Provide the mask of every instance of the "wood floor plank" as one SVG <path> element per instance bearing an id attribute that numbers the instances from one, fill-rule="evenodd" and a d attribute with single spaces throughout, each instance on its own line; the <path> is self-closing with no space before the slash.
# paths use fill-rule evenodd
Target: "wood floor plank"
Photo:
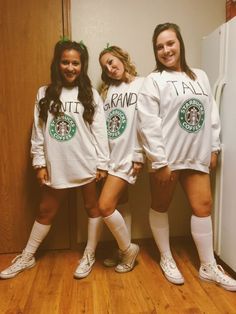
<path id="1" fill-rule="evenodd" d="M 236 314 L 236 293 L 226 291 L 214 284 L 201 281 L 198 277 L 198 271 L 199 263 L 194 245 L 190 240 L 184 239 L 172 241 L 173 254 L 177 263 L 185 278 L 185 284 L 179 286 L 169 283 L 163 275 L 159 265 L 159 254 L 153 240 L 140 241 L 141 248 L 136 267 L 133 271 L 125 274 L 116 273 L 113 268 L 107 268 L 103 266 L 103 260 L 111 250 L 111 244 L 103 244 L 97 249 L 96 262 L 90 275 L 86 278 L 78 280 L 74 279 L 73 275 L 82 253 L 82 247 L 77 251 L 44 251 L 39 254 L 36 266 L 9 280 L 0 280 L 0 314 L 110 314 L 213 314 Z M 3 269 L 12 259 L 15 255 L 9 254 L 0 255 L 0 268 Z"/>

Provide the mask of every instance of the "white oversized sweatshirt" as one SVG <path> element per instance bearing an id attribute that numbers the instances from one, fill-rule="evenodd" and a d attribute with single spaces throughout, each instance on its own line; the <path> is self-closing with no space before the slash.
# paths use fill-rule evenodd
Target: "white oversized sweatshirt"
<path id="1" fill-rule="evenodd" d="M 31 140 L 31 153 L 33 161 L 33 166 L 46 166 L 49 177 L 48 185 L 56 189 L 69 188 L 83 185 L 88 183 L 95 179 L 97 169 L 108 170 L 109 151 L 104 112 L 103 109 L 103 103 L 97 91 L 93 89 L 95 112 L 92 124 L 90 125 L 84 121 L 83 116 L 84 107 L 77 98 L 78 94 L 78 87 L 70 88 L 63 88 L 61 94 L 60 99 L 62 102 L 62 110 L 64 114 L 56 118 L 49 112 L 46 124 L 39 117 L 39 100 L 45 96 L 46 86 L 39 88 L 36 99 L 34 114 L 34 121 Z"/>
<path id="2" fill-rule="evenodd" d="M 192 169 L 208 173 L 210 164 L 211 152 L 220 150 L 220 123 L 218 110 L 212 94 L 207 76 L 202 70 L 196 69 L 192 69 L 196 75 L 196 80 L 192 80 L 183 72 L 164 71 L 151 73 L 145 80 L 140 92 L 137 106 L 138 110 L 138 120 L 139 130 L 145 152 L 151 163 L 151 169 L 157 169 L 169 164 L 171 170 Z M 139 160 L 139 151 L 135 150 L 133 161 Z"/>
<path id="3" fill-rule="evenodd" d="M 140 77 L 136 77 L 131 83 L 122 83 L 118 86 L 111 85 L 108 90 L 107 96 L 104 103 L 104 112 L 105 112 L 110 151 L 109 174 L 120 177 L 121 178 L 132 184 L 136 182 L 136 177 L 132 176 L 132 158 L 134 147 L 134 145 L 139 153 L 139 162 L 144 162 L 141 145 L 140 147 L 137 136 L 137 103 L 138 93 L 144 79 Z"/>

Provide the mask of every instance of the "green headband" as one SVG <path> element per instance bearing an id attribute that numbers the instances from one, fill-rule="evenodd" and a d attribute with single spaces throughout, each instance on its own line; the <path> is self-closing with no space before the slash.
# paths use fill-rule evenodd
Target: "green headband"
<path id="1" fill-rule="evenodd" d="M 109 43 L 107 43 L 105 49 L 104 47 L 103 51 L 112 51 L 112 48 Z"/>
<path id="2" fill-rule="evenodd" d="M 69 37 L 65 36 L 60 36 L 60 43 L 62 44 L 67 42 L 70 41 Z M 86 47 L 84 43 L 83 44 L 83 40 L 82 40 L 79 42 L 78 43 L 82 50 L 83 48 L 83 51 Z"/>
<path id="3" fill-rule="evenodd" d="M 60 43 L 62 43 L 70 41 L 70 39 L 66 36 L 60 36 Z"/>

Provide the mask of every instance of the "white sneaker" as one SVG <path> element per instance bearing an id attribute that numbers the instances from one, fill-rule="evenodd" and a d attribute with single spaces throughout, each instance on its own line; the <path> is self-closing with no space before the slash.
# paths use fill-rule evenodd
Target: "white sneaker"
<path id="1" fill-rule="evenodd" d="M 5 279 L 13 278 L 14 277 L 19 273 L 26 269 L 29 269 L 35 266 L 36 262 L 34 256 L 30 253 L 23 251 L 20 255 L 16 256 L 12 261 L 12 265 L 0 272 L 0 278 Z"/>
<path id="2" fill-rule="evenodd" d="M 221 266 L 216 264 L 216 260 L 214 262 L 206 264 L 202 264 L 200 267 L 199 271 L 199 275 L 200 279 L 207 281 L 214 282 L 218 285 L 219 285 L 225 289 L 231 291 L 236 291 L 236 280 L 230 277 L 226 274 L 225 274 L 224 270 Z"/>
<path id="3" fill-rule="evenodd" d="M 161 255 L 160 265 L 163 272 L 168 281 L 169 281 L 174 284 L 184 284 L 184 279 L 175 262 L 173 258 L 165 255 Z"/>
<path id="4" fill-rule="evenodd" d="M 126 251 L 122 252 L 121 250 L 121 259 L 120 263 L 116 266 L 115 271 L 121 273 L 123 273 L 131 271 L 134 267 L 135 261 L 137 256 L 139 252 L 139 246 L 136 244 L 131 243 L 129 247 Z"/>
<path id="5" fill-rule="evenodd" d="M 85 251 L 82 258 L 79 262 L 79 264 L 74 273 L 74 277 L 77 278 L 84 278 L 88 276 L 92 269 L 92 267 L 95 262 L 95 257 L 94 253 L 87 252 Z"/>
<path id="6" fill-rule="evenodd" d="M 109 267 L 113 267 L 117 265 L 118 265 L 121 260 L 122 256 L 122 252 L 118 249 L 116 249 L 115 251 L 114 249 L 112 256 L 108 258 L 106 258 L 103 262 L 104 266 Z"/>

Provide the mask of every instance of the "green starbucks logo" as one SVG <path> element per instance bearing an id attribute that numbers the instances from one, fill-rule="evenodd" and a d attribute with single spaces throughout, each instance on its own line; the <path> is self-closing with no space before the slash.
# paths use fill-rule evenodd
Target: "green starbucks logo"
<path id="1" fill-rule="evenodd" d="M 124 112 L 119 109 L 113 109 L 109 114 L 106 122 L 107 126 L 108 138 L 111 139 L 115 139 L 119 137 L 124 131 L 126 127 L 127 123 L 127 119 L 125 114 L 124 113 Z"/>
<path id="2" fill-rule="evenodd" d="M 76 124 L 74 120 L 69 116 L 65 114 L 62 115 L 57 117 L 52 120 L 49 126 L 49 132 L 50 136 L 58 141 L 67 141 L 71 139 L 75 134 L 76 130 Z"/>
<path id="3" fill-rule="evenodd" d="M 195 133 L 197 132 L 203 127 L 205 119 L 205 112 L 204 107 L 201 102 L 197 99 L 190 99 L 185 102 L 184 103 L 181 107 L 178 114 L 179 122 L 180 126 L 188 132 L 191 133 Z"/>

